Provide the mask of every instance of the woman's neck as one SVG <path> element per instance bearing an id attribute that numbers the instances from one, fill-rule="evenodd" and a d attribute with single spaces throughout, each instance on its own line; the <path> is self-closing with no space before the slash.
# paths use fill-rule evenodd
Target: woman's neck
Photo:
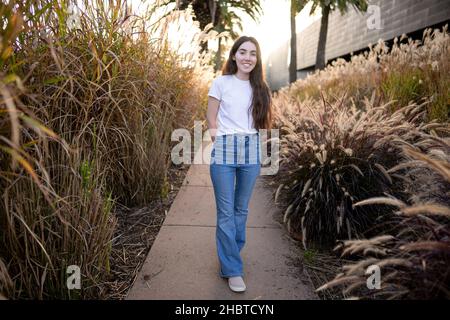
<path id="1" fill-rule="evenodd" d="M 249 79 L 249 73 L 240 73 L 239 69 L 235 74 L 235 76 L 239 79 L 243 81 L 248 81 Z"/>

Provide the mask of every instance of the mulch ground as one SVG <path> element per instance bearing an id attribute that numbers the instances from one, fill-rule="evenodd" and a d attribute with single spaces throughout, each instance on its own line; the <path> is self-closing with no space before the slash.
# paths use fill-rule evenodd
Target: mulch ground
<path id="1" fill-rule="evenodd" d="M 174 165 L 169 169 L 168 176 L 168 180 L 171 185 L 171 189 L 167 197 L 168 198 L 155 200 L 147 206 L 139 208 L 129 208 L 118 206 L 116 209 L 116 216 L 118 221 L 113 240 L 111 256 L 111 270 L 110 281 L 104 284 L 101 295 L 107 299 L 118 300 L 124 299 L 135 280 L 156 238 L 168 212 L 181 186 L 189 168 L 189 165 Z"/>

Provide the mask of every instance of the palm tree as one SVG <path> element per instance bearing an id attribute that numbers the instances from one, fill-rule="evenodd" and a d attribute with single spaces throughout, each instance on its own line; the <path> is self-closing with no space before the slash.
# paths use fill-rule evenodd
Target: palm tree
<path id="1" fill-rule="evenodd" d="M 341 14 L 345 13 L 350 5 L 354 7 L 357 10 L 364 12 L 366 11 L 368 5 L 367 0 L 290 0 L 290 11 L 291 31 L 289 77 L 289 82 L 291 83 L 296 81 L 297 71 L 297 62 L 296 58 L 297 54 L 296 24 L 295 17 L 310 1 L 312 4 L 310 15 L 312 15 L 317 8 L 320 7 L 322 11 L 322 15 L 321 22 L 315 68 L 318 69 L 322 69 L 326 66 L 325 55 L 325 51 L 328 28 L 328 20 L 330 12 L 331 12 L 337 8 L 340 10 Z"/>
<path id="2" fill-rule="evenodd" d="M 209 23 L 213 23 L 213 26 L 217 25 L 218 17 L 220 10 L 217 10 L 217 2 L 213 0 L 172 0 L 168 2 L 177 2 L 178 8 L 180 10 L 185 10 L 191 4 L 194 14 L 194 19 L 198 21 L 201 30 L 203 30 Z M 203 42 L 201 45 L 200 53 L 208 49 L 207 42 Z"/>
<path id="3" fill-rule="evenodd" d="M 306 0 L 290 0 L 290 24 L 291 30 L 290 53 L 289 76 L 289 83 L 295 82 L 297 78 L 297 47 L 296 26 L 295 16 L 304 8 L 307 2 Z"/>
<path id="4" fill-rule="evenodd" d="M 261 12 L 260 0 L 171 0 L 168 2 L 177 2 L 178 9 L 183 10 L 187 8 L 190 3 L 195 14 L 195 18 L 199 23 L 199 25 L 202 30 L 211 22 L 213 26 L 213 29 L 219 33 L 228 32 L 228 35 L 223 37 L 227 39 L 233 39 L 238 37 L 237 29 L 242 30 L 241 18 L 234 12 L 229 9 L 234 8 L 239 9 L 250 16 L 254 20 L 256 21 Z M 215 69 L 218 70 L 221 66 L 221 37 L 218 40 L 218 47 L 216 57 Z M 200 53 L 208 49 L 207 42 L 201 44 Z"/>
<path id="5" fill-rule="evenodd" d="M 345 13 L 350 5 L 354 7 L 356 10 L 364 12 L 367 10 L 368 5 L 367 0 L 308 0 L 312 2 L 312 6 L 310 14 L 314 12 L 317 7 L 321 7 L 322 13 L 321 24 L 320 29 L 318 46 L 316 58 L 316 69 L 322 69 L 326 66 L 325 56 L 325 52 L 326 42 L 328 27 L 328 22 L 329 14 L 337 8 L 340 10 L 341 14 Z"/>

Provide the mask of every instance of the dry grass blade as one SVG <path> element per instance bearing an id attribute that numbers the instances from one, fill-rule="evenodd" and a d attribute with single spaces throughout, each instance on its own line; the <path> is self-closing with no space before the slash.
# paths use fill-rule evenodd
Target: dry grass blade
<path id="1" fill-rule="evenodd" d="M 404 245 L 400 247 L 400 250 L 409 251 L 433 251 L 435 250 L 444 251 L 448 253 L 446 254 L 450 253 L 450 244 L 448 243 L 441 242 L 435 241 L 423 241 L 419 242 L 416 242 Z"/>
<path id="2" fill-rule="evenodd" d="M 419 205 L 403 208 L 400 210 L 406 215 L 416 215 L 423 214 L 440 215 L 450 217 L 450 208 L 447 206 L 445 206 L 437 204 L 422 204 L 424 205 Z"/>
<path id="3" fill-rule="evenodd" d="M 317 292 L 329 289 L 336 286 L 350 282 L 351 283 L 352 283 L 360 279 L 360 277 L 358 276 L 348 276 L 344 277 L 341 277 L 333 280 L 323 285 L 315 290 Z"/>
<path id="4" fill-rule="evenodd" d="M 449 182 L 450 182 L 450 164 L 447 163 L 443 161 L 430 159 L 430 157 L 426 155 L 416 151 L 410 148 L 405 148 L 404 151 L 406 154 L 418 160 L 424 161 L 428 164 L 433 168 L 440 174 Z"/>
<path id="5" fill-rule="evenodd" d="M 353 207 L 376 204 L 384 204 L 394 206 L 399 208 L 403 208 L 406 207 L 406 204 L 400 200 L 387 197 L 375 197 L 373 198 L 372 198 L 360 201 L 354 204 L 353 203 Z"/>
<path id="6" fill-rule="evenodd" d="M 387 171 L 381 164 L 375 163 L 374 165 L 378 168 L 390 183 L 392 184 L 392 179 L 391 177 Z"/>
<path id="7" fill-rule="evenodd" d="M 4 83 L 0 82 L 0 93 L 3 99 L 0 104 L 5 104 L 7 108 L 9 114 L 11 126 L 11 140 L 14 146 L 17 147 L 19 146 L 19 124 L 16 107 L 12 97 L 9 92 L 3 84 Z M 13 157 L 12 166 L 13 171 L 16 167 L 16 161 L 18 160 Z"/>

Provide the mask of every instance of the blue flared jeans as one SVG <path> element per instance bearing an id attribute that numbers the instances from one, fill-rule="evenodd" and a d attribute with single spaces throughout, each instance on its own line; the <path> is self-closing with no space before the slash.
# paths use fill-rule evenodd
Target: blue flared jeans
<path id="1" fill-rule="evenodd" d="M 226 278 L 234 276 L 243 276 L 243 263 L 240 253 L 245 244 L 246 238 L 246 226 L 249 203 L 256 180 L 260 173 L 261 163 L 259 133 L 249 134 L 242 134 L 229 134 L 216 137 L 211 153 L 210 175 L 212 180 L 215 197 L 217 216 L 216 239 L 217 252 L 220 264 L 220 276 Z"/>

